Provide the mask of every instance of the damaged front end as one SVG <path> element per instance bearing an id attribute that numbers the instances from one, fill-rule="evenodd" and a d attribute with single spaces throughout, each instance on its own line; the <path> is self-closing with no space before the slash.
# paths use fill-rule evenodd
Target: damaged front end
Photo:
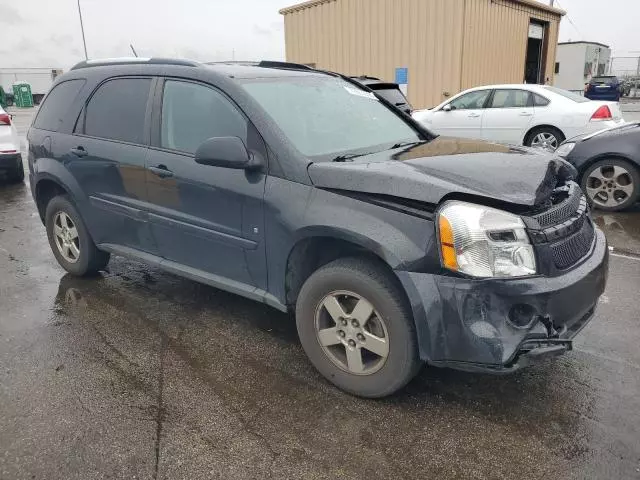
<path id="1" fill-rule="evenodd" d="M 544 208 L 538 206 L 520 214 L 536 258 L 537 274 L 515 278 L 474 278 L 468 275 L 451 274 L 431 275 L 409 272 L 397 272 L 414 306 L 421 304 L 415 316 L 421 317 L 425 328 L 418 327 L 423 358 L 431 364 L 465 370 L 495 373 L 508 373 L 543 359 L 560 355 L 572 349 L 572 340 L 593 316 L 598 299 L 605 289 L 608 269 L 608 248 L 603 234 L 593 224 L 586 199 L 577 184 L 567 179 L 560 181 L 546 198 Z"/>

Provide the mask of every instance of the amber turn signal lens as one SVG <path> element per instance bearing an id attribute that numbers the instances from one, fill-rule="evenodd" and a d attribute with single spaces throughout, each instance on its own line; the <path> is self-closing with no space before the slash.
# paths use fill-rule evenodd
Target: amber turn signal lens
<path id="1" fill-rule="evenodd" d="M 445 267 L 452 270 L 458 270 L 457 256 L 455 250 L 453 232 L 450 222 L 444 217 L 440 215 L 439 220 L 439 228 L 441 251 L 442 259 Z"/>

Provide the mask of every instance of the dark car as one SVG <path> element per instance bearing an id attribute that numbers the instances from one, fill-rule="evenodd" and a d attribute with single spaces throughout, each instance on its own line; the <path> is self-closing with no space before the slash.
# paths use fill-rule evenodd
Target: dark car
<path id="1" fill-rule="evenodd" d="M 640 123 L 636 122 L 609 129 L 593 134 L 581 136 L 568 140 L 559 147 L 556 153 L 574 165 L 579 173 L 579 182 L 591 201 L 597 208 L 607 211 L 618 211 L 623 210 L 635 204 L 640 198 Z"/>
<path id="2" fill-rule="evenodd" d="M 623 87 L 617 76 L 606 76 L 594 76 L 585 87 L 585 97 L 592 100 L 619 101 L 622 93 Z"/>
<path id="3" fill-rule="evenodd" d="M 358 77 L 350 77 L 355 81 L 367 87 L 396 107 L 407 114 L 411 114 L 413 109 L 408 100 L 400 88 L 399 84 L 383 81 L 375 77 L 365 76 L 360 76 Z"/>
<path id="4" fill-rule="evenodd" d="M 526 149 L 436 136 L 353 80 L 336 74 L 266 65 L 208 65 L 178 60 L 83 62 L 57 80 L 28 132 L 30 184 L 55 257 L 64 269 L 80 277 L 104 269 L 113 253 L 265 303 L 284 312 L 294 311 L 301 343 L 312 363 L 326 378 L 344 390 L 368 398 L 388 395 L 405 385 L 424 364 L 503 374 L 571 349 L 573 337 L 591 320 L 607 276 L 608 251 L 604 235 L 593 225 L 585 197 L 573 180 L 574 169 L 560 158 Z"/>

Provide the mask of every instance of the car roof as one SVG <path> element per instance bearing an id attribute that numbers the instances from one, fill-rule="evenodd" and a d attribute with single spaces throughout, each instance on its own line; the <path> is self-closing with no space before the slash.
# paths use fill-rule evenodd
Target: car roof
<path id="1" fill-rule="evenodd" d="M 285 62 L 273 61 L 249 62 L 219 62 L 203 63 L 189 60 L 169 58 L 153 58 L 123 57 L 119 58 L 93 59 L 81 62 L 72 67 L 70 71 L 89 69 L 98 67 L 105 68 L 111 67 L 120 71 L 125 70 L 129 67 L 138 70 L 146 68 L 169 67 L 187 67 L 203 69 L 229 77 L 246 79 L 255 78 L 269 78 L 332 75 L 327 72 L 320 71 L 304 65 Z"/>

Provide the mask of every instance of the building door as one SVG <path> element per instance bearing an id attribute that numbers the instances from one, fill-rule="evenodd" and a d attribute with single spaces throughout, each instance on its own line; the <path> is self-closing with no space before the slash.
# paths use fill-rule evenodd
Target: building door
<path id="1" fill-rule="evenodd" d="M 545 67 L 544 54 L 546 51 L 545 45 L 546 39 L 545 25 L 532 21 L 529 26 L 529 31 L 526 56 L 525 69 L 525 83 L 530 84 L 545 84 Z"/>

